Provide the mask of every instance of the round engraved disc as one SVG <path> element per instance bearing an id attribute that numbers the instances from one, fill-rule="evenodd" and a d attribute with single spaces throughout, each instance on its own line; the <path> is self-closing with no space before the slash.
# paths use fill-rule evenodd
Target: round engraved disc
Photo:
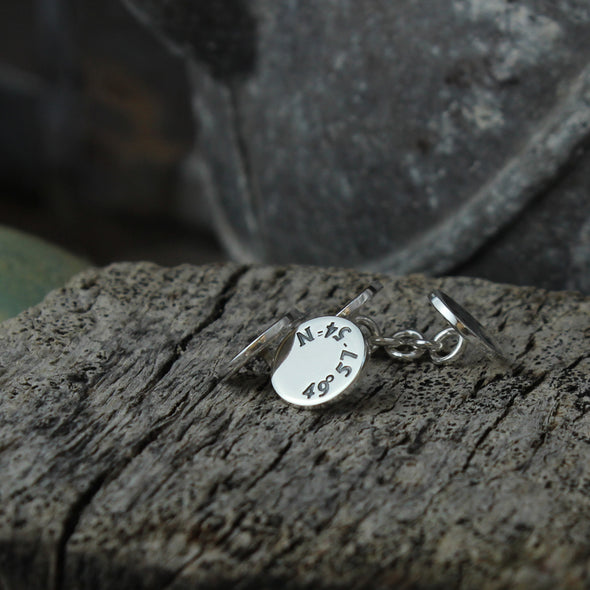
<path id="1" fill-rule="evenodd" d="M 281 344 L 276 356 L 272 376 L 272 384 L 277 394 L 286 401 L 299 406 L 314 406 L 330 401 L 351 387 L 358 377 L 366 360 L 367 350 L 363 334 L 357 325 L 345 318 L 332 316 L 314 318 L 300 324 Z"/>
<path id="2" fill-rule="evenodd" d="M 439 290 L 435 290 L 428 296 L 431 303 L 435 308 L 446 320 L 451 326 L 463 336 L 474 337 L 485 347 L 492 353 L 501 358 L 507 359 L 503 352 L 495 341 L 487 332 L 480 322 L 476 319 L 458 303 L 448 295 Z"/>

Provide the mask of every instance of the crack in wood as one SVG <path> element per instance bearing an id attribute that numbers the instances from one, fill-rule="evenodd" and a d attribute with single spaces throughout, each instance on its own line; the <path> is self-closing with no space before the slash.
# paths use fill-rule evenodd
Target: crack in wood
<path id="1" fill-rule="evenodd" d="M 51 590 L 61 590 L 63 587 L 64 576 L 66 564 L 66 549 L 68 541 L 75 530 L 83 512 L 103 486 L 109 472 L 107 470 L 95 477 L 87 488 L 70 507 L 67 515 L 62 525 L 62 531 L 56 545 L 53 563 L 53 573 L 49 583 Z"/>
<path id="2" fill-rule="evenodd" d="M 548 375 L 549 374 L 545 373 L 539 377 L 521 390 L 516 390 L 509 399 L 503 410 L 490 426 L 486 428 L 482 434 L 478 438 L 475 445 L 470 452 L 461 469 L 461 472 L 465 472 L 469 467 L 474 456 L 492 432 L 496 430 L 501 423 L 505 420 L 518 397 L 524 397 L 536 389 L 540 384 L 544 382 Z"/>
<path id="3" fill-rule="evenodd" d="M 106 484 L 115 481 L 135 459 L 167 429 L 174 423 L 174 418 L 178 412 L 187 402 L 190 394 L 186 394 L 161 421 L 159 425 L 154 428 L 134 446 L 133 450 L 129 457 L 122 461 L 113 468 L 101 472 L 71 506 L 62 525 L 62 532 L 56 546 L 54 557 L 54 573 L 52 577 L 52 590 L 62 590 L 66 565 L 67 545 L 75 531 L 84 511 L 88 509 L 95 497 Z M 208 316 L 191 333 L 186 335 L 174 348 L 174 353 L 147 386 L 152 388 L 164 379 L 184 352 L 192 339 L 222 316 L 228 302 L 233 295 L 239 280 L 249 271 L 249 266 L 242 266 L 229 277 L 217 297 L 217 302 Z M 194 405 L 196 405 L 216 388 L 220 380 L 213 380 L 212 384 Z M 215 442 L 214 436 L 208 444 Z"/>

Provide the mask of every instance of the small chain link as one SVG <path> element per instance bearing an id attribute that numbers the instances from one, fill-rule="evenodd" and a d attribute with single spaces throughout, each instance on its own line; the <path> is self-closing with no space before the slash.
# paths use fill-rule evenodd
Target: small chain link
<path id="1" fill-rule="evenodd" d="M 429 353 L 433 363 L 438 364 L 442 364 L 454 360 L 461 352 L 465 343 L 465 340 L 458 331 L 451 327 L 450 327 L 443 330 L 436 335 L 433 340 L 436 343 L 441 345 L 440 350 Z"/>
<path id="2" fill-rule="evenodd" d="M 460 353 L 464 344 L 464 338 L 453 328 L 447 328 L 438 333 L 432 340 L 427 339 L 419 331 L 408 329 L 397 332 L 391 337 L 384 337 L 375 321 L 365 316 L 357 316 L 354 321 L 368 330 L 370 344 L 373 350 L 381 346 L 389 356 L 397 360 L 409 362 L 417 359 L 427 353 L 434 364 L 443 364 L 455 359 Z"/>
<path id="3" fill-rule="evenodd" d="M 355 323 L 369 331 L 368 338 L 371 349 L 371 353 L 379 346 L 377 342 L 381 337 L 381 331 L 379 327 L 376 322 L 372 319 L 366 316 L 359 315 L 354 318 Z"/>

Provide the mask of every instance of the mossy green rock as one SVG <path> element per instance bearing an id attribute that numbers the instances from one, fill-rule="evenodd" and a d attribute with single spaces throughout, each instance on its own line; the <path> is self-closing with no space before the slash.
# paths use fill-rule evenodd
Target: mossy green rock
<path id="1" fill-rule="evenodd" d="M 0 225 L 0 321 L 16 315 L 25 309 L 40 302 L 49 291 L 62 285 L 73 275 L 89 266 L 88 262 L 71 254 L 64 250 L 34 236 Z"/>

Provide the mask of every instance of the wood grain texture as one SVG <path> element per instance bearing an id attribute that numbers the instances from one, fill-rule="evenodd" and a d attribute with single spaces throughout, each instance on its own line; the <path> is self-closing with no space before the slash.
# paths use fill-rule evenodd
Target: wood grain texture
<path id="1" fill-rule="evenodd" d="M 472 347 L 462 361 L 444 368 L 425 362 L 400 365 L 376 354 L 356 390 L 328 409 L 302 410 L 288 405 L 275 395 L 258 365 L 221 384 L 215 376 L 225 362 L 265 326 L 296 304 L 312 315 L 334 312 L 374 277 L 351 271 L 300 267 L 186 266 L 168 269 L 148 264 L 121 264 L 80 274 L 64 289 L 51 293 L 43 303 L 0 325 L 0 588 L 168 589 L 203 588 L 449 588 L 584 588 L 590 583 L 590 353 L 590 299 L 573 293 L 554 293 L 461 278 L 379 277 L 385 287 L 366 308 L 387 332 L 414 326 L 431 334 L 442 325 L 425 297 L 433 287 L 443 287 L 485 323 L 517 361 L 511 370 Z"/>

